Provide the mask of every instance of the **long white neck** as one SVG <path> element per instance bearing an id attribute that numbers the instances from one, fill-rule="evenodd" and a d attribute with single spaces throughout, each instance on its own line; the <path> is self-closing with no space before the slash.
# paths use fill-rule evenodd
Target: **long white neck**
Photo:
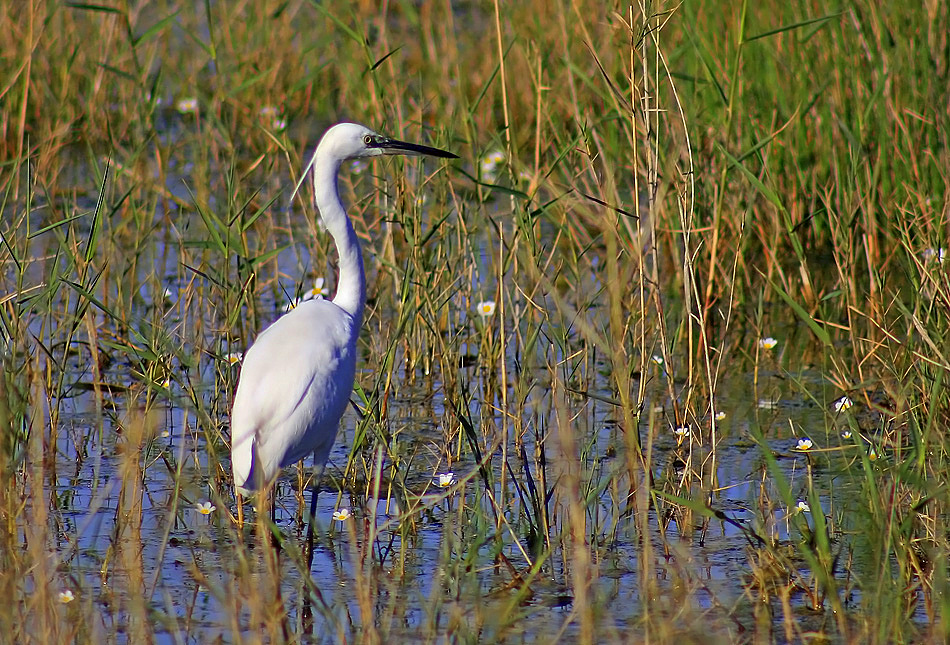
<path id="1" fill-rule="evenodd" d="M 332 301 L 355 318 L 357 330 L 361 324 L 366 297 L 366 290 L 364 269 L 359 241 L 340 199 L 337 184 L 337 177 L 341 162 L 318 148 L 313 166 L 313 182 L 315 201 L 321 217 L 336 244 L 339 257 L 339 275 L 336 294 Z"/>

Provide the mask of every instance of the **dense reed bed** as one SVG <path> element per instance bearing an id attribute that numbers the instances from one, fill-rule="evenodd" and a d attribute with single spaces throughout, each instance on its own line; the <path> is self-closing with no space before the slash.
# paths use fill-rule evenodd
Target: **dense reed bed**
<path id="1" fill-rule="evenodd" d="M 771 642 L 944 642 L 947 636 L 948 372 L 948 232 L 950 13 L 943 3 L 814 3 L 384 2 L 29 2 L 0 4 L 0 30 L 10 35 L 0 66 L 0 519 L 0 632 L 12 642 Z M 451 164 L 414 160 L 352 165 L 340 178 L 364 251 L 371 290 L 353 405 L 322 483 L 318 553 L 309 572 L 301 548 L 310 466 L 288 470 L 277 489 L 275 517 L 236 527 L 228 459 L 228 414 L 243 351 L 260 330 L 311 289 L 332 294 L 334 252 L 309 199 L 290 200 L 290 191 L 324 127 L 345 119 L 454 151 L 463 159 Z"/>

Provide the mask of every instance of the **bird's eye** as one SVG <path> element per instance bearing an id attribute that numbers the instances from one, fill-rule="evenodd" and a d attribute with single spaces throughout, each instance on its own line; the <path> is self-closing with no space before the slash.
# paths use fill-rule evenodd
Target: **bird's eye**
<path id="1" fill-rule="evenodd" d="M 374 142 L 374 137 L 368 134 L 363 137 L 364 144 L 368 146 L 373 144 Z"/>

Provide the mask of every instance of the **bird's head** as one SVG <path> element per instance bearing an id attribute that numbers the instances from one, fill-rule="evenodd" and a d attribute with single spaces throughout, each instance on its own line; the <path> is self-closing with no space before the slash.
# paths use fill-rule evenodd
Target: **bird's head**
<path id="1" fill-rule="evenodd" d="M 324 135 L 293 192 L 295 196 L 301 184 L 319 158 L 338 167 L 344 160 L 387 155 L 431 156 L 442 158 L 459 158 L 455 154 L 433 147 L 393 139 L 380 134 L 360 124 L 352 123 L 340 123 L 330 128 Z"/>
<path id="2" fill-rule="evenodd" d="M 343 160 L 384 155 L 424 155 L 442 158 L 459 158 L 452 153 L 440 149 L 390 138 L 380 134 L 362 125 L 353 123 L 340 123 L 329 129 L 318 146 L 319 154 L 326 154 L 335 159 Z"/>

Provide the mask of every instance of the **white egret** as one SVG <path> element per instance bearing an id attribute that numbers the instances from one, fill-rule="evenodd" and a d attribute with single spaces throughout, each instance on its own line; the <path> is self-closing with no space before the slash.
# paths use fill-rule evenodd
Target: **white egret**
<path id="1" fill-rule="evenodd" d="M 338 290 L 332 300 L 317 299 L 305 300 L 265 329 L 245 354 L 231 414 L 231 460 L 240 522 L 243 518 L 241 495 L 269 489 L 282 469 L 313 453 L 317 470 L 322 470 L 334 443 L 340 421 L 353 390 L 356 364 L 356 346 L 367 293 L 360 244 L 339 196 L 337 176 L 343 160 L 386 155 L 426 155 L 444 158 L 459 158 L 443 150 L 388 138 L 358 124 L 342 123 L 329 128 L 321 140 L 304 174 L 312 171 L 315 204 L 326 227 L 335 242 L 339 258 Z M 311 506 L 311 523 L 315 511 L 316 483 Z"/>

